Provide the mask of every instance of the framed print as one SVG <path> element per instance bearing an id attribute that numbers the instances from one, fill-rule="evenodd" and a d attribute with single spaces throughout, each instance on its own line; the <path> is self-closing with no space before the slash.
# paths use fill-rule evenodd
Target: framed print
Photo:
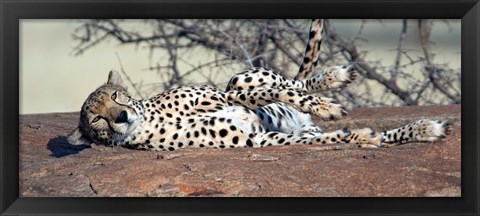
<path id="1" fill-rule="evenodd" d="M 71 1 L 1 1 L 1 49 L 0 98 L 1 205 L 2 215 L 44 214 L 133 214 L 137 215 L 210 214 L 375 215 L 413 214 L 478 215 L 478 102 L 479 6 L 477 1 L 276 1 L 245 2 L 241 1 Z"/>

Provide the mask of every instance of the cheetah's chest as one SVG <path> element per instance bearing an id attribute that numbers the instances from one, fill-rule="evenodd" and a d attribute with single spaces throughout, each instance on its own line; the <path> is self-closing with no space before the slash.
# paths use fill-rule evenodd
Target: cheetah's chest
<path id="1" fill-rule="evenodd" d="M 144 107 L 147 107 L 143 120 L 138 130 L 134 131 L 127 141 L 129 145 L 142 144 L 146 144 L 148 148 L 154 148 L 167 149 L 171 146 L 176 145 L 192 145 L 195 143 L 205 143 L 205 145 L 212 143 L 220 143 L 232 136 L 238 133 L 254 134 L 265 131 L 257 116 L 253 111 L 241 106 L 228 105 L 227 103 L 215 103 L 212 108 L 212 102 L 208 100 L 199 100 L 203 97 L 197 97 L 193 103 L 187 100 L 179 100 L 175 104 L 175 100 L 157 104 L 156 100 L 145 103 Z M 185 109 L 186 105 L 190 109 Z M 236 125 L 232 129 L 231 125 Z M 211 103 L 204 103 L 207 101 Z"/>

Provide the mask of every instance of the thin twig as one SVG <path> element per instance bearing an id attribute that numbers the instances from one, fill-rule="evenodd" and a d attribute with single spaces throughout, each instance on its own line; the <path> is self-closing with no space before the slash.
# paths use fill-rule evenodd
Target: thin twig
<path id="1" fill-rule="evenodd" d="M 119 55 L 116 51 L 115 53 L 117 58 L 120 65 L 120 70 L 124 76 L 125 76 L 127 80 L 133 87 L 136 93 L 140 98 L 144 99 L 143 95 L 140 92 L 140 91 L 133 82 L 125 71 L 123 65 L 123 64 Z"/>
<path id="2" fill-rule="evenodd" d="M 438 77 L 442 69 L 434 65 L 431 58 L 431 54 L 429 50 L 429 46 L 428 44 L 431 31 L 431 26 L 427 24 L 428 20 L 419 20 L 418 22 L 419 26 L 419 30 L 421 46 L 424 53 L 426 65 L 425 68 L 428 74 L 427 77 L 432 83 L 434 87 L 449 98 L 455 103 L 460 103 L 460 98 L 453 95 L 441 84 L 439 82 L 440 78 Z"/>
<path id="3" fill-rule="evenodd" d="M 392 79 L 394 79 L 396 78 L 399 71 L 399 67 L 403 50 L 404 41 L 407 30 L 407 19 L 403 19 L 402 23 L 402 27 L 400 35 L 398 44 L 396 57 L 395 59 L 394 66 L 392 72 Z"/>
<path id="4" fill-rule="evenodd" d="M 337 32 L 332 31 L 328 20 L 324 21 L 326 31 L 329 32 L 328 36 L 343 50 L 348 53 L 352 61 L 358 62 L 356 66 L 364 71 L 363 75 L 367 78 L 372 79 L 377 81 L 391 91 L 397 96 L 404 101 L 405 104 L 412 105 L 416 104 L 414 100 L 410 96 L 409 92 L 402 89 L 397 85 L 397 83 L 387 79 L 376 71 L 373 67 L 368 64 L 361 58 L 359 53 L 356 47 L 353 43 L 346 40 L 336 33 Z"/>

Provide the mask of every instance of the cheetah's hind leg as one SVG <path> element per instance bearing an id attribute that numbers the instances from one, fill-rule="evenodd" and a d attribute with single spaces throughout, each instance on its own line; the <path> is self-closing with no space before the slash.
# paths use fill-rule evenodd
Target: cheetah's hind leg
<path id="1" fill-rule="evenodd" d="M 341 104 L 337 104 L 333 99 L 324 97 L 319 97 L 308 95 L 303 92 L 292 89 L 256 89 L 251 91 L 247 90 L 240 91 L 238 90 L 233 90 L 226 92 L 228 103 L 236 105 L 241 105 L 253 110 L 277 102 L 281 102 L 291 106 L 302 112 L 317 116 L 325 120 L 332 120 L 339 119 L 346 116 L 347 112 Z"/>

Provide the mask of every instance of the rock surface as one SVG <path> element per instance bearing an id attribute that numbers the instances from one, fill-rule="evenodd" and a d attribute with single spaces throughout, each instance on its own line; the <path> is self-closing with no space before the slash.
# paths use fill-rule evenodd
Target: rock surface
<path id="1" fill-rule="evenodd" d="M 339 129 L 347 126 L 351 128 L 368 127 L 378 130 L 391 129 L 421 118 L 450 119 L 453 126 L 453 133 L 444 140 L 432 143 L 411 143 L 391 148 L 366 149 L 350 148 L 346 145 L 330 146 L 315 146 L 298 145 L 278 147 L 231 149 L 184 149 L 173 152 L 159 152 L 139 151 L 95 145 L 72 145 L 67 142 L 65 137 L 77 124 L 78 113 L 70 113 L 27 115 L 20 116 L 20 196 L 25 197 L 130 196 L 310 196 L 322 197 L 407 196 L 461 196 L 461 105 L 385 108 L 364 108 L 351 110 L 347 118 L 336 122 L 318 122 L 327 130 Z"/>

